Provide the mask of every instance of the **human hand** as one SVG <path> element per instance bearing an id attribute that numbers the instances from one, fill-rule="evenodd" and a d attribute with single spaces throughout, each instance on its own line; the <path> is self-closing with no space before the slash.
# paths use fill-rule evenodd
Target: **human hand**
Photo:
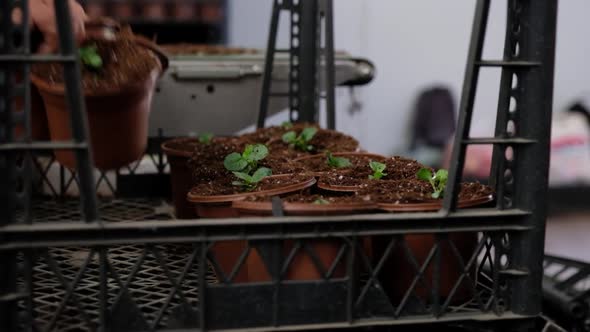
<path id="1" fill-rule="evenodd" d="M 59 45 L 58 36 L 54 6 L 54 0 L 29 0 L 29 9 L 31 25 L 37 27 L 43 35 L 43 41 L 38 50 L 39 53 L 52 53 L 56 51 Z M 70 7 L 70 11 L 72 27 L 75 38 L 78 43 L 82 42 L 85 37 L 85 23 L 87 16 L 80 4 L 73 0 L 67 0 Z M 22 20 L 22 14 L 18 11 L 13 13 L 13 21 L 19 24 Z"/>

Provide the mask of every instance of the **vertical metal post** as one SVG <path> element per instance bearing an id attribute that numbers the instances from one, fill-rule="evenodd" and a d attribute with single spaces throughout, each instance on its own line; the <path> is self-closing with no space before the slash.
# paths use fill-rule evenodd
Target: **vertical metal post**
<path id="1" fill-rule="evenodd" d="M 335 104 L 335 83 L 334 36 L 334 25 L 333 4 L 333 0 L 323 0 L 323 8 L 322 12 L 324 16 L 325 39 L 324 54 L 324 59 L 323 63 L 325 67 L 325 83 L 324 88 L 326 95 L 326 105 L 327 125 L 328 129 L 335 129 L 336 125 Z"/>
<path id="2" fill-rule="evenodd" d="M 265 122 L 268 112 L 270 93 L 270 89 L 272 77 L 272 73 L 274 66 L 274 52 L 276 48 L 276 43 L 278 28 L 279 18 L 281 7 L 277 0 L 275 0 L 273 4 L 269 35 L 267 43 L 265 67 L 263 81 L 259 112 L 257 122 L 257 127 L 262 129 L 265 125 Z"/>
<path id="3" fill-rule="evenodd" d="M 510 266 L 519 269 L 523 269 L 529 272 L 528 276 L 513 281 L 511 310 L 518 314 L 535 315 L 541 311 L 542 295 L 542 278 L 543 274 L 542 263 L 544 248 L 544 240 L 549 160 L 554 74 L 556 20 L 558 4 L 557 0 L 513 1 L 509 4 L 516 6 L 515 11 L 520 13 L 521 17 L 520 31 L 522 35 L 520 45 L 515 47 L 522 58 L 531 61 L 540 62 L 540 66 L 534 67 L 519 76 L 519 94 L 515 112 L 516 126 L 520 137 L 535 139 L 538 143 L 522 146 L 517 153 L 518 162 L 514 163 L 515 173 L 520 175 L 515 180 L 514 207 L 533 212 L 526 220 L 526 224 L 533 228 L 529 231 L 521 233 L 511 245 Z"/>
<path id="4" fill-rule="evenodd" d="M 317 77 L 317 67 L 318 47 L 317 43 L 318 19 L 318 2 L 315 0 L 300 0 L 299 8 L 300 32 L 298 57 L 300 66 L 298 85 L 299 109 L 297 120 L 301 122 L 317 122 L 317 101 L 319 97 L 317 93 L 318 82 Z"/>
<path id="5" fill-rule="evenodd" d="M 459 116 L 457 130 L 455 136 L 454 145 L 451 157 L 452 163 L 449 170 L 449 179 L 443 203 L 443 210 L 448 212 L 455 209 L 458 190 L 463 171 L 466 148 L 464 140 L 469 137 L 470 127 L 474 104 L 479 73 L 479 67 L 477 63 L 481 58 L 487 25 L 490 2 L 490 0 L 478 0 L 476 6 L 470 42 L 470 47 L 468 55 L 466 68 L 459 110 Z"/>
<path id="6" fill-rule="evenodd" d="M 0 331 L 15 331 L 18 325 L 17 304 L 18 299 L 17 292 L 17 278 L 16 251 L 5 251 L 0 253 Z M 15 222 L 15 211 L 16 207 L 23 204 L 23 197 L 18 197 L 18 179 L 24 175 L 17 172 L 17 152 L 9 151 L 0 152 L 0 226 L 8 225 Z M 15 89 L 13 85 L 18 73 L 18 69 L 27 67 L 22 65 L 0 64 L 0 144 L 14 142 L 14 127 L 15 119 L 13 98 Z M 27 19 L 19 26 L 13 25 L 11 15 L 15 5 L 14 0 L 5 0 L 0 3 L 0 22 L 1 26 L 0 37 L 0 54 L 15 54 L 22 53 L 23 49 L 18 44 L 14 37 L 18 34 L 25 34 Z M 27 0 L 15 6 L 24 8 L 26 13 Z"/>
<path id="7" fill-rule="evenodd" d="M 80 62 L 78 61 L 64 63 L 64 68 L 66 95 L 70 112 L 70 120 L 73 140 L 77 142 L 88 142 L 88 149 L 75 149 L 80 190 L 80 197 L 83 216 L 86 222 L 92 222 L 98 220 L 97 203 L 93 170 L 93 163 L 90 151 L 90 139 L 87 135 L 88 129 L 85 105 L 83 98 L 83 92 L 80 85 L 81 79 Z M 73 55 L 77 54 L 77 50 L 72 29 L 69 8 L 67 1 L 61 0 L 55 0 L 55 11 L 61 51 L 62 55 Z"/>

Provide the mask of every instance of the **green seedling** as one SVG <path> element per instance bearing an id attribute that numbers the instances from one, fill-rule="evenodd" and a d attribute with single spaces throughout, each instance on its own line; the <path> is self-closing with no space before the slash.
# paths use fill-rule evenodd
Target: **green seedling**
<path id="1" fill-rule="evenodd" d="M 293 124 L 289 121 L 284 121 L 281 125 L 282 128 L 286 130 L 292 129 L 293 128 Z"/>
<path id="2" fill-rule="evenodd" d="M 436 199 L 444 197 L 444 192 L 448 178 L 448 171 L 443 169 L 438 170 L 435 174 L 430 169 L 426 168 L 422 168 L 416 174 L 417 178 L 424 181 L 428 181 L 431 185 L 433 189 L 432 198 Z"/>
<path id="3" fill-rule="evenodd" d="M 298 137 L 295 131 L 290 131 L 284 134 L 282 137 L 283 142 L 287 143 L 294 148 L 299 150 L 308 152 L 309 151 L 313 151 L 314 149 L 313 145 L 310 144 L 310 142 L 313 138 L 317 132 L 317 128 L 312 127 L 308 127 L 304 129 Z"/>
<path id="4" fill-rule="evenodd" d="M 244 172 L 232 172 L 239 180 L 234 181 L 231 183 L 235 186 L 239 186 L 248 191 L 254 190 L 258 185 L 260 181 L 267 177 L 272 175 L 272 171 L 268 168 L 262 167 L 255 171 L 252 175 Z"/>
<path id="5" fill-rule="evenodd" d="M 97 52 L 97 45 L 87 45 L 89 46 L 80 47 L 79 51 L 80 59 L 83 65 L 91 69 L 96 70 L 101 69 L 103 65 L 103 61 L 101 57 Z"/>
<path id="6" fill-rule="evenodd" d="M 380 179 L 384 176 L 388 174 L 384 172 L 386 168 L 386 165 L 382 163 L 374 161 L 372 161 L 368 164 L 373 172 L 373 175 L 369 175 L 369 179 L 375 180 L 379 180 Z"/>
<path id="7" fill-rule="evenodd" d="M 249 174 L 258 168 L 258 162 L 264 159 L 269 153 L 268 149 L 265 145 L 261 144 L 257 144 L 253 145 L 247 145 L 242 153 L 235 152 L 230 154 L 225 157 L 224 164 L 225 168 L 230 171 L 236 172 L 240 172 L 244 173 Z"/>
<path id="8" fill-rule="evenodd" d="M 327 163 L 330 167 L 335 168 L 344 168 L 352 166 L 352 164 L 349 159 L 342 157 L 335 157 L 329 152 L 326 153 L 327 159 Z"/>
<path id="9" fill-rule="evenodd" d="M 313 204 L 320 205 L 326 205 L 330 204 L 330 202 L 324 199 L 320 198 L 318 199 L 316 199 L 313 203 Z"/>
<path id="10" fill-rule="evenodd" d="M 198 137 L 199 142 L 203 144 L 209 144 L 211 143 L 214 136 L 212 133 L 202 133 L 204 134 L 200 134 Z"/>

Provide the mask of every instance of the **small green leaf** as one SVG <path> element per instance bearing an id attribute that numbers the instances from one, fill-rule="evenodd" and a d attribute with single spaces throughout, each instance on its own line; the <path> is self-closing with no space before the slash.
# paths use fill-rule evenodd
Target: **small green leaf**
<path id="1" fill-rule="evenodd" d="M 320 198 L 318 199 L 316 199 L 313 203 L 313 204 L 320 205 L 326 205 L 330 204 L 330 202 L 324 199 Z"/>
<path id="2" fill-rule="evenodd" d="M 377 173 L 381 173 L 386 169 L 386 165 L 382 163 L 374 161 L 371 161 L 369 165 L 372 170 Z"/>
<path id="3" fill-rule="evenodd" d="M 267 147 L 265 145 L 261 144 L 258 144 L 254 145 L 250 154 L 249 157 L 250 160 L 259 161 L 263 159 L 267 156 L 269 152 Z"/>
<path id="4" fill-rule="evenodd" d="M 294 131 L 290 131 L 286 133 L 282 136 L 282 138 L 283 142 L 288 143 L 294 143 L 297 137 L 296 133 Z"/>
<path id="5" fill-rule="evenodd" d="M 252 182 L 257 183 L 259 182 L 266 177 L 270 176 L 272 175 L 272 171 L 268 168 L 262 167 L 257 170 L 256 170 L 252 176 Z"/>
<path id="6" fill-rule="evenodd" d="M 431 198 L 438 199 L 440 196 L 441 192 L 437 191 L 436 191 L 434 192 L 433 192 L 431 196 L 433 197 Z"/>
<path id="7" fill-rule="evenodd" d="M 242 157 L 247 160 L 251 160 L 250 157 L 250 156 L 254 150 L 254 145 L 247 145 L 244 150 L 242 154 Z"/>
<path id="8" fill-rule="evenodd" d="M 289 129 L 293 128 L 293 124 L 289 121 L 284 121 L 281 125 L 282 128 L 285 129 Z"/>
<path id="9" fill-rule="evenodd" d="M 445 184 L 448 178 L 448 171 L 443 169 L 439 169 L 435 174 L 434 179 L 439 181 L 442 182 L 443 182 L 444 180 Z"/>
<path id="10" fill-rule="evenodd" d="M 198 138 L 199 142 L 203 144 L 207 144 L 211 143 L 212 140 L 214 136 L 212 133 L 203 133 L 198 136 Z"/>
<path id="11" fill-rule="evenodd" d="M 349 159 L 342 157 L 334 157 L 331 153 L 327 153 L 327 158 L 328 156 L 327 162 L 330 167 L 337 168 L 344 168 L 352 166 L 352 164 Z"/>
<path id="12" fill-rule="evenodd" d="M 246 173 L 242 172 L 233 172 L 234 175 L 238 178 L 243 180 L 247 183 L 253 183 L 253 177 Z"/>
<path id="13" fill-rule="evenodd" d="M 431 181 L 432 177 L 432 173 L 430 169 L 426 168 L 421 168 L 416 174 L 417 178 L 424 181 Z"/>
<path id="14" fill-rule="evenodd" d="M 317 128 L 313 127 L 306 127 L 308 128 L 304 128 L 300 135 L 304 142 L 306 142 L 306 143 L 311 141 L 317 132 Z"/>
<path id="15" fill-rule="evenodd" d="M 224 160 L 224 165 L 227 170 L 232 171 L 240 171 L 247 167 L 248 165 L 248 161 L 243 158 L 239 153 L 234 152 L 226 156 Z"/>
<path id="16" fill-rule="evenodd" d="M 233 180 L 232 185 L 237 186 L 243 187 L 247 185 L 246 184 L 242 182 L 238 181 L 234 181 Z"/>

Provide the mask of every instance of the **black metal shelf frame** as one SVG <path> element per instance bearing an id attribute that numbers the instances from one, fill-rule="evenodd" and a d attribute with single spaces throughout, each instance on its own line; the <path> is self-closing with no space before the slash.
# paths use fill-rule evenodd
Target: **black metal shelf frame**
<path id="1" fill-rule="evenodd" d="M 472 321 L 490 329 L 517 330 L 529 325 L 541 311 L 545 220 L 557 0 L 509 0 L 504 60 L 484 61 L 481 57 L 490 0 L 477 0 L 463 90 L 455 148 L 444 207 L 436 213 L 356 215 L 337 217 L 281 217 L 259 218 L 176 221 L 155 212 L 155 203 L 123 200 L 106 203 L 96 200 L 91 158 L 87 148 L 85 112 L 79 84 L 80 75 L 65 0 L 55 0 L 62 54 L 47 59 L 29 54 L 27 36 L 23 45 L 13 45 L 13 32 L 24 34 L 28 26 L 12 26 L 10 18 L 12 8 L 19 5 L 26 14 L 26 1 L 5 1 L 0 4 L 2 32 L 0 70 L 4 79 L 0 84 L 0 311 L 0 330 L 127 331 L 170 329 L 266 331 L 418 324 Z M 67 88 L 75 140 L 67 144 L 30 142 L 29 64 L 38 60 L 65 60 Z M 77 147 L 81 214 L 63 213 L 64 220 L 46 217 L 64 210 L 53 202 L 33 200 L 31 191 L 32 149 Z M 455 199 L 464 163 L 465 149 L 470 144 L 494 144 L 494 153 L 491 183 L 496 190 L 496 205 L 488 208 L 457 210 Z M 473 140 L 468 136 L 479 69 L 491 66 L 502 67 L 502 75 L 495 138 Z M 379 277 L 394 253 L 401 252 L 412 273 L 411 283 L 399 299 L 384 293 L 387 281 Z M 234 280 L 249 255 L 258 252 L 270 277 L 270 282 L 240 283 Z M 244 250 L 231 270 L 223 270 L 211 247 L 226 241 L 244 241 Z M 297 255 L 308 255 L 321 277 L 317 280 L 288 280 L 286 273 Z M 298 59 L 300 77 L 315 82 L 296 98 L 317 97 L 317 61 Z M 313 243 L 329 239 L 339 245 L 338 255 L 332 266 L 323 266 Z M 435 240 L 422 261 L 409 245 L 407 235 L 430 235 Z M 319 8 L 315 0 L 275 0 L 276 5 L 310 9 L 307 17 L 315 20 Z M 452 238 L 455 233 L 468 233 L 478 239 L 470 252 L 462 252 Z M 371 259 L 360 244 L 367 237 L 382 239 L 383 249 Z M 300 99 L 301 120 L 317 119 L 317 102 Z M 300 55 L 318 54 L 317 34 L 298 42 Z M 452 269 L 456 275 L 449 294 L 442 294 L 441 277 Z M 24 116 L 14 112 L 12 98 L 22 91 L 25 102 Z M 25 138 L 14 138 L 14 125 L 25 125 Z M 18 72 L 25 78 L 21 88 L 10 83 Z M 443 251 L 452 258 L 454 267 L 441 265 Z M 78 201 L 58 202 L 76 207 Z M 283 244 L 289 242 L 294 244 L 285 252 Z M 345 267 L 343 275 L 336 273 L 340 265 Z M 460 298 L 463 287 L 468 297 Z M 146 211 L 136 215 L 129 210 Z"/>

